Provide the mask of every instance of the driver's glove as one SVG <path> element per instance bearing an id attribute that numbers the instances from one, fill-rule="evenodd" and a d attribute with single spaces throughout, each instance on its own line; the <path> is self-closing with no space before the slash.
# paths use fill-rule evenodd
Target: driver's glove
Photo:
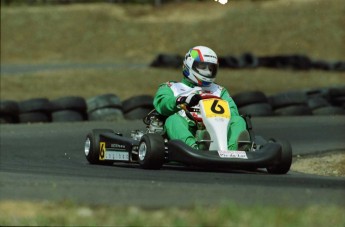
<path id="1" fill-rule="evenodd" d="M 190 94 L 187 96 L 181 96 L 176 99 L 176 103 L 177 105 L 184 104 L 185 104 L 190 107 L 197 105 L 201 99 L 201 95 L 197 94 Z"/>

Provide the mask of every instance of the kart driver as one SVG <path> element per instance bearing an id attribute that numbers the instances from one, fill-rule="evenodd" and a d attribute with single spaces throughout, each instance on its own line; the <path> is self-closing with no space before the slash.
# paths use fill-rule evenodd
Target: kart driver
<path id="1" fill-rule="evenodd" d="M 210 48 L 203 46 L 196 46 L 189 50 L 185 56 L 183 63 L 183 77 L 180 83 L 171 81 L 161 84 L 156 93 L 154 99 L 154 106 L 157 112 L 162 115 L 167 117 L 164 125 L 169 139 L 176 139 L 181 140 L 195 149 L 199 148 L 198 144 L 193 134 L 196 132 L 196 124 L 186 116 L 185 112 L 179 108 L 179 104 L 185 104 L 188 108 L 198 105 L 202 94 L 211 94 L 226 100 L 229 104 L 231 115 L 231 121 L 228 128 L 228 150 L 238 150 L 238 145 L 237 141 L 241 132 L 246 132 L 246 124 L 244 119 L 240 116 L 236 105 L 226 89 L 218 84 L 214 83 L 218 70 L 219 63 L 216 53 Z"/>

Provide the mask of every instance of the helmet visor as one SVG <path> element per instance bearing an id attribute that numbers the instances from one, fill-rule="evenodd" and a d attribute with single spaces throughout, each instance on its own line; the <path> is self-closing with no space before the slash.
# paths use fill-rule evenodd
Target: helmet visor
<path id="1" fill-rule="evenodd" d="M 217 73 L 218 68 L 218 64 L 206 62 L 202 62 L 194 61 L 192 68 L 193 70 L 197 72 L 201 75 L 208 78 L 215 78 Z"/>

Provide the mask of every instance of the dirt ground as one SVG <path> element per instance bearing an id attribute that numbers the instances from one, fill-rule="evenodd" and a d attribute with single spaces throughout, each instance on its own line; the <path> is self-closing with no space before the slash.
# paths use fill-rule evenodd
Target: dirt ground
<path id="1" fill-rule="evenodd" d="M 324 176 L 328 176 L 345 177 L 345 151 L 336 151 L 332 152 L 328 152 L 324 154 L 314 155 L 302 156 L 298 156 L 294 158 L 293 163 L 291 169 L 293 171 L 304 173 L 313 174 Z"/>

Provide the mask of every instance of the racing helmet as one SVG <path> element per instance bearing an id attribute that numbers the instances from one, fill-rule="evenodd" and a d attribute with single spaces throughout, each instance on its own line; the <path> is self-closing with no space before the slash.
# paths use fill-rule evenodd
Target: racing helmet
<path id="1" fill-rule="evenodd" d="M 218 69 L 219 64 L 218 63 L 218 58 L 215 52 L 211 49 L 207 47 L 203 46 L 196 46 L 189 50 L 186 54 L 183 63 L 183 75 L 196 85 L 204 87 L 205 86 L 210 86 L 214 81 L 216 77 Z"/>

